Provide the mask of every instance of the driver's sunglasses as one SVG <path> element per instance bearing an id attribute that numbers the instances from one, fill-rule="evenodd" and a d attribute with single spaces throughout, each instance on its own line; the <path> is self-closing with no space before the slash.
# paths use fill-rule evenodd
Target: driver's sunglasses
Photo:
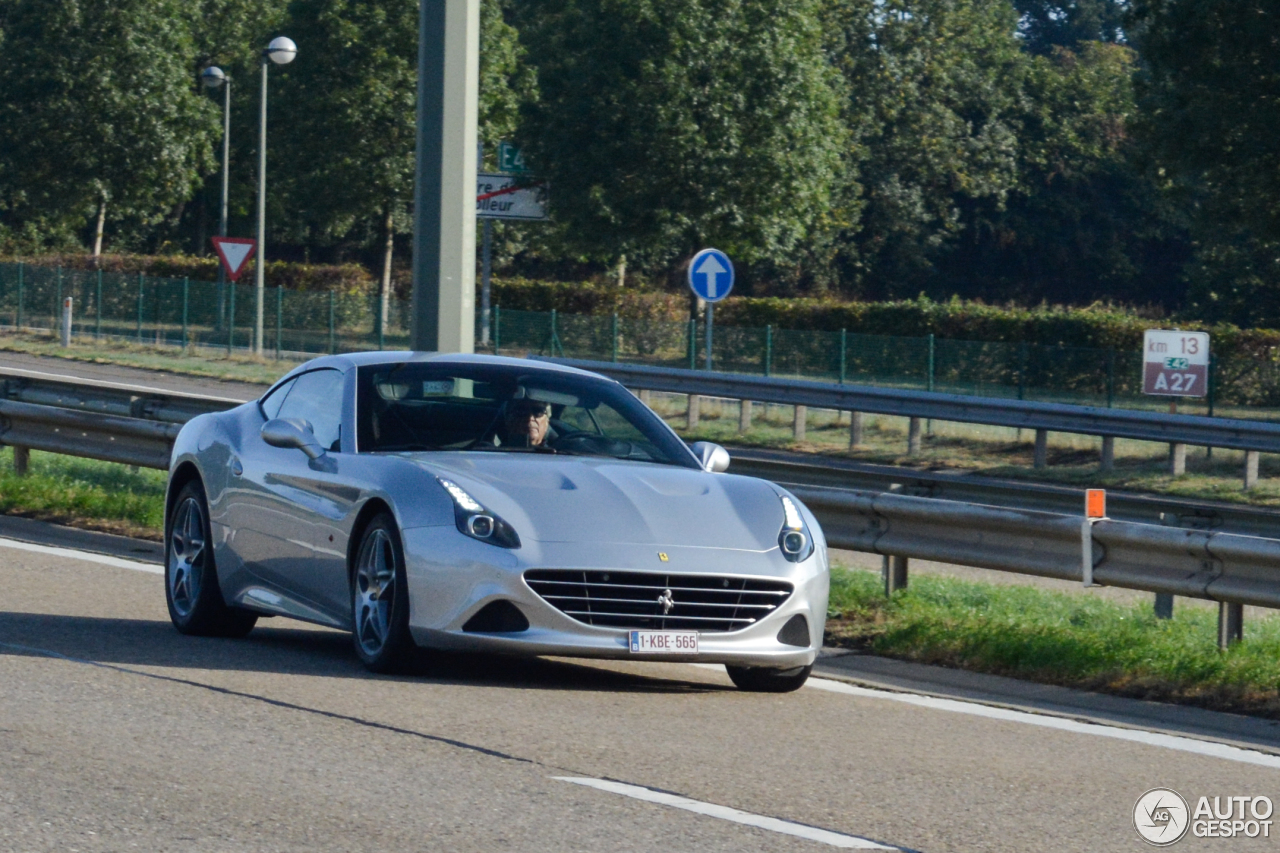
<path id="1" fill-rule="evenodd" d="M 512 410 L 513 416 L 521 418 L 527 418 L 531 416 L 538 418 L 544 417 L 548 415 L 548 409 L 545 407 L 518 406 Z"/>

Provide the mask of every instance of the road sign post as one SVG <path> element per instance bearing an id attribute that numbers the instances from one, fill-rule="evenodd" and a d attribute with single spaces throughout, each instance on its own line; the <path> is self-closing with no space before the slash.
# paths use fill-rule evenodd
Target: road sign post
<path id="1" fill-rule="evenodd" d="M 714 304 L 728 296 L 732 289 L 735 278 L 733 265 L 726 254 L 716 249 L 708 248 L 698 252 L 691 261 L 688 268 L 688 282 L 691 289 L 697 296 L 706 302 L 705 347 L 705 369 L 709 371 L 713 369 L 713 346 Z"/>
<path id="2" fill-rule="evenodd" d="M 1143 394 L 1174 397 L 1204 397 L 1208 392 L 1208 379 L 1210 348 L 1209 334 L 1202 332 L 1184 332 L 1173 330 L 1146 330 L 1144 338 Z"/>

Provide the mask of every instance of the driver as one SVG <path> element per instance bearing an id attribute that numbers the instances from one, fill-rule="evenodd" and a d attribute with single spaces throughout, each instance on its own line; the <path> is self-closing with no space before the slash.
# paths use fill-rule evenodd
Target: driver
<path id="1" fill-rule="evenodd" d="M 509 401 L 504 412 L 504 430 L 506 441 L 516 446 L 540 447 L 548 445 L 554 438 L 554 434 L 550 427 L 550 409 L 547 403 L 525 398 Z"/>

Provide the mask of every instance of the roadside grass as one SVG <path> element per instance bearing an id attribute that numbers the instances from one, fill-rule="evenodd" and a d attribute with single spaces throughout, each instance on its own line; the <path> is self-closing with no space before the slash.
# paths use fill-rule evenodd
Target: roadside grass
<path id="1" fill-rule="evenodd" d="M 184 351 L 181 347 L 152 344 L 140 344 L 117 340 L 75 341 L 67 349 L 47 334 L 6 331 L 0 335 L 0 350 L 102 364 L 112 364 L 224 380 L 268 385 L 301 362 L 287 359 L 275 360 L 237 353 L 229 356 L 222 350 L 192 347 Z"/>
<path id="2" fill-rule="evenodd" d="M 1170 620 L 1155 619 L 1149 603 L 1122 604 L 1087 595 L 1049 591 L 1031 586 L 1001 585 L 929 575 L 912 577 L 910 587 L 886 599 L 879 573 L 833 566 L 826 644 L 907 660 L 1125 696 L 1280 719 L 1280 617 L 1256 618 L 1247 624 L 1243 641 L 1222 652 L 1216 646 L 1216 609 L 1179 606 Z"/>
<path id="3" fill-rule="evenodd" d="M 161 540 L 163 527 L 163 498 L 167 474 L 163 471 L 131 468 L 127 466 L 36 451 L 31 452 L 27 476 L 19 477 L 14 473 L 12 448 L 0 449 L 0 512 L 145 539 Z"/>

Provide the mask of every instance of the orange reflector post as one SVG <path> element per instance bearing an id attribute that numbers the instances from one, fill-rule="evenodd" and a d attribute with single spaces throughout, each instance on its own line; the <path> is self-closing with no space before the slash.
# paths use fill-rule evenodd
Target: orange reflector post
<path id="1" fill-rule="evenodd" d="M 1104 489 L 1087 489 L 1085 496 L 1085 512 L 1086 518 L 1095 519 L 1106 518 L 1106 494 Z"/>

